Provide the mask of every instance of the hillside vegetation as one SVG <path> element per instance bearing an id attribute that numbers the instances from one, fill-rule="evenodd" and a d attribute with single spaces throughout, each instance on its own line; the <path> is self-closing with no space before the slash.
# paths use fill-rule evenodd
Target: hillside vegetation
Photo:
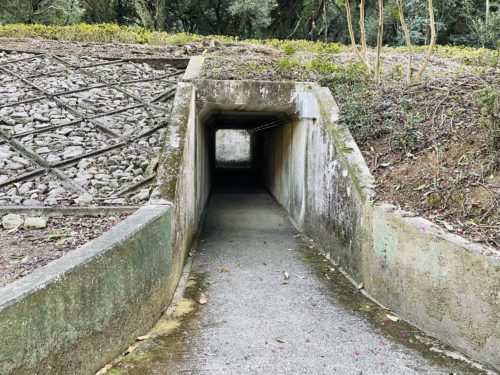
<path id="1" fill-rule="evenodd" d="M 405 75 L 407 56 L 403 47 L 383 47 L 382 52 L 382 67 L 381 84 L 376 84 L 350 48 L 340 44 L 301 40 L 253 39 L 239 40 L 235 37 L 211 36 L 150 31 L 137 27 L 119 27 L 115 25 L 82 25 L 64 27 L 33 25 L 0 25 L 0 38 L 0 48 L 52 50 L 62 52 L 99 54 L 101 50 L 119 56 L 126 51 L 116 43 L 132 43 L 134 54 L 183 57 L 204 53 L 206 57 L 202 73 L 203 78 L 218 79 L 247 79 L 315 81 L 330 88 L 339 104 L 342 122 L 350 128 L 376 179 L 376 200 L 393 203 L 416 214 L 425 216 L 450 231 L 500 249 L 500 221 L 499 132 L 498 127 L 500 88 L 499 51 L 481 48 L 437 46 L 423 80 L 411 85 L 406 84 Z M 425 59 L 425 47 L 414 47 L 414 63 L 417 67 Z M 376 51 L 369 48 L 367 54 L 369 61 L 375 61 Z M 58 43 L 74 42 L 73 47 L 58 48 Z M 21 38 L 41 38 L 36 41 Z"/>

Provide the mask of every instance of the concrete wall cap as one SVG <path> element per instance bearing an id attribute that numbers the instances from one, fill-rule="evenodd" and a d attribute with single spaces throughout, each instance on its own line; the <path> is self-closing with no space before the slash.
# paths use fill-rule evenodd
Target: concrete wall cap
<path id="1" fill-rule="evenodd" d="M 0 311 L 13 304 L 28 295 L 64 277 L 66 273 L 107 251 L 117 243 L 121 242 L 136 232 L 141 230 L 148 222 L 157 218 L 171 208 L 167 205 L 145 205 L 128 217 L 97 238 L 89 242 L 42 267 L 38 268 L 32 273 L 21 279 L 12 282 L 0 289 Z"/>

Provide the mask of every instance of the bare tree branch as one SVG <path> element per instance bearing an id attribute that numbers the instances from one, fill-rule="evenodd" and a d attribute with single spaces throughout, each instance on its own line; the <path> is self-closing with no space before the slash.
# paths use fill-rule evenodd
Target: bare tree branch
<path id="1" fill-rule="evenodd" d="M 436 41 L 436 28 L 434 15 L 433 0 L 428 0 L 429 14 L 431 34 L 431 38 L 429 46 L 425 60 L 418 72 L 416 78 L 417 82 L 421 80 L 424 72 L 432 56 Z"/>
<path id="2" fill-rule="evenodd" d="M 384 9 L 383 0 L 378 0 L 378 8 L 379 15 L 378 22 L 377 45 L 377 55 L 376 59 L 375 78 L 376 83 L 380 84 L 381 64 L 381 51 L 383 40 L 383 25 Z"/>
<path id="3" fill-rule="evenodd" d="M 412 81 L 412 67 L 413 53 L 410 35 L 404 16 L 403 7 L 403 0 L 396 0 L 398 8 L 399 13 L 399 17 L 404 35 L 406 44 L 408 51 L 408 61 L 406 79 L 408 85 L 410 85 Z"/>

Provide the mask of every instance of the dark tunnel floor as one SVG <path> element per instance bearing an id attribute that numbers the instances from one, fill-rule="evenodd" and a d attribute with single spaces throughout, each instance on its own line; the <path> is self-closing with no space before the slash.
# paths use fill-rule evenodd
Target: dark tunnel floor
<path id="1" fill-rule="evenodd" d="M 260 181 L 258 177 L 251 168 L 215 168 L 212 175 L 213 181 L 212 190 L 212 194 L 250 194 L 261 193 L 265 190 L 263 185 Z"/>
<path id="2" fill-rule="evenodd" d="M 164 323 L 173 327 L 169 332 L 151 339 L 140 349 L 129 355 L 112 369 L 113 373 L 138 374 L 408 374 L 422 374 L 477 373 L 462 362 L 448 359 L 431 351 L 417 337 L 430 341 L 437 349 L 441 346 L 402 321 L 395 322 L 386 318 L 386 312 L 362 296 L 313 248 L 309 240 L 299 235 L 289 220 L 286 212 L 248 171 L 236 170 L 218 171 L 207 209 L 204 227 L 198 245 L 185 298 L 194 300 L 194 310 L 183 316 L 173 318 Z M 205 293 L 207 300 L 206 304 L 200 305 L 200 293 Z"/>

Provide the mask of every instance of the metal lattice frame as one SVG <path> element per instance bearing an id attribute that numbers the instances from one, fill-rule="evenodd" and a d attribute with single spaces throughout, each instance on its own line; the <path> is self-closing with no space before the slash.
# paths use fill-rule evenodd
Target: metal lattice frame
<path id="1" fill-rule="evenodd" d="M 149 74 L 141 65 L 123 60 L 107 61 L 84 65 L 75 65 L 57 56 L 48 54 L 42 54 L 1 62 L 0 71 L 13 78 L 7 82 L 19 81 L 32 88 L 42 95 L 2 105 L 0 108 L 11 107 L 47 100 L 54 102 L 61 108 L 74 115 L 78 119 L 61 124 L 53 125 L 14 134 L 10 134 L 0 128 L 0 144 L 6 144 L 26 157 L 39 168 L 27 173 L 21 174 L 0 183 L 0 188 L 16 183 L 27 181 L 37 176 L 48 172 L 62 182 L 65 187 L 78 194 L 89 193 L 62 172 L 60 168 L 76 165 L 83 159 L 100 155 L 124 147 L 152 134 L 165 127 L 168 123 L 167 108 L 156 103 L 161 100 L 167 100 L 175 96 L 176 84 L 168 79 L 182 74 L 183 70 L 177 70 L 173 73 L 156 76 L 153 71 L 153 77 L 126 81 L 110 82 L 99 75 L 88 70 L 99 66 L 129 64 L 137 69 Z M 76 125 L 87 122 L 91 124 L 99 131 L 120 141 L 115 144 L 95 150 L 64 160 L 54 163 L 49 163 L 34 151 L 22 144 L 19 140 L 26 136 L 46 133 L 61 128 Z M 61 100 L 60 97 L 99 88 L 111 88 L 138 103 L 123 108 L 90 115 L 83 114 L 79 110 Z M 151 118 L 147 123 L 153 127 L 134 136 L 124 136 L 106 126 L 100 119 L 104 117 L 121 113 L 142 107 L 148 114 L 155 113 L 165 113 L 165 119 L 155 126 Z M 51 77 L 57 74 L 77 71 L 97 81 L 98 84 L 55 93 L 51 93 L 34 83 L 32 79 L 40 77 Z M 6 68 L 7 67 L 41 57 L 48 57 L 51 61 L 63 64 L 66 68 L 34 75 L 22 76 Z M 130 84 L 162 81 L 166 81 L 173 84 L 170 89 L 149 101 L 144 100 L 121 86 Z M 154 179 L 154 174 L 112 193 L 108 198 L 123 196 L 138 189 Z M 142 146 L 136 145 L 141 150 Z"/>

